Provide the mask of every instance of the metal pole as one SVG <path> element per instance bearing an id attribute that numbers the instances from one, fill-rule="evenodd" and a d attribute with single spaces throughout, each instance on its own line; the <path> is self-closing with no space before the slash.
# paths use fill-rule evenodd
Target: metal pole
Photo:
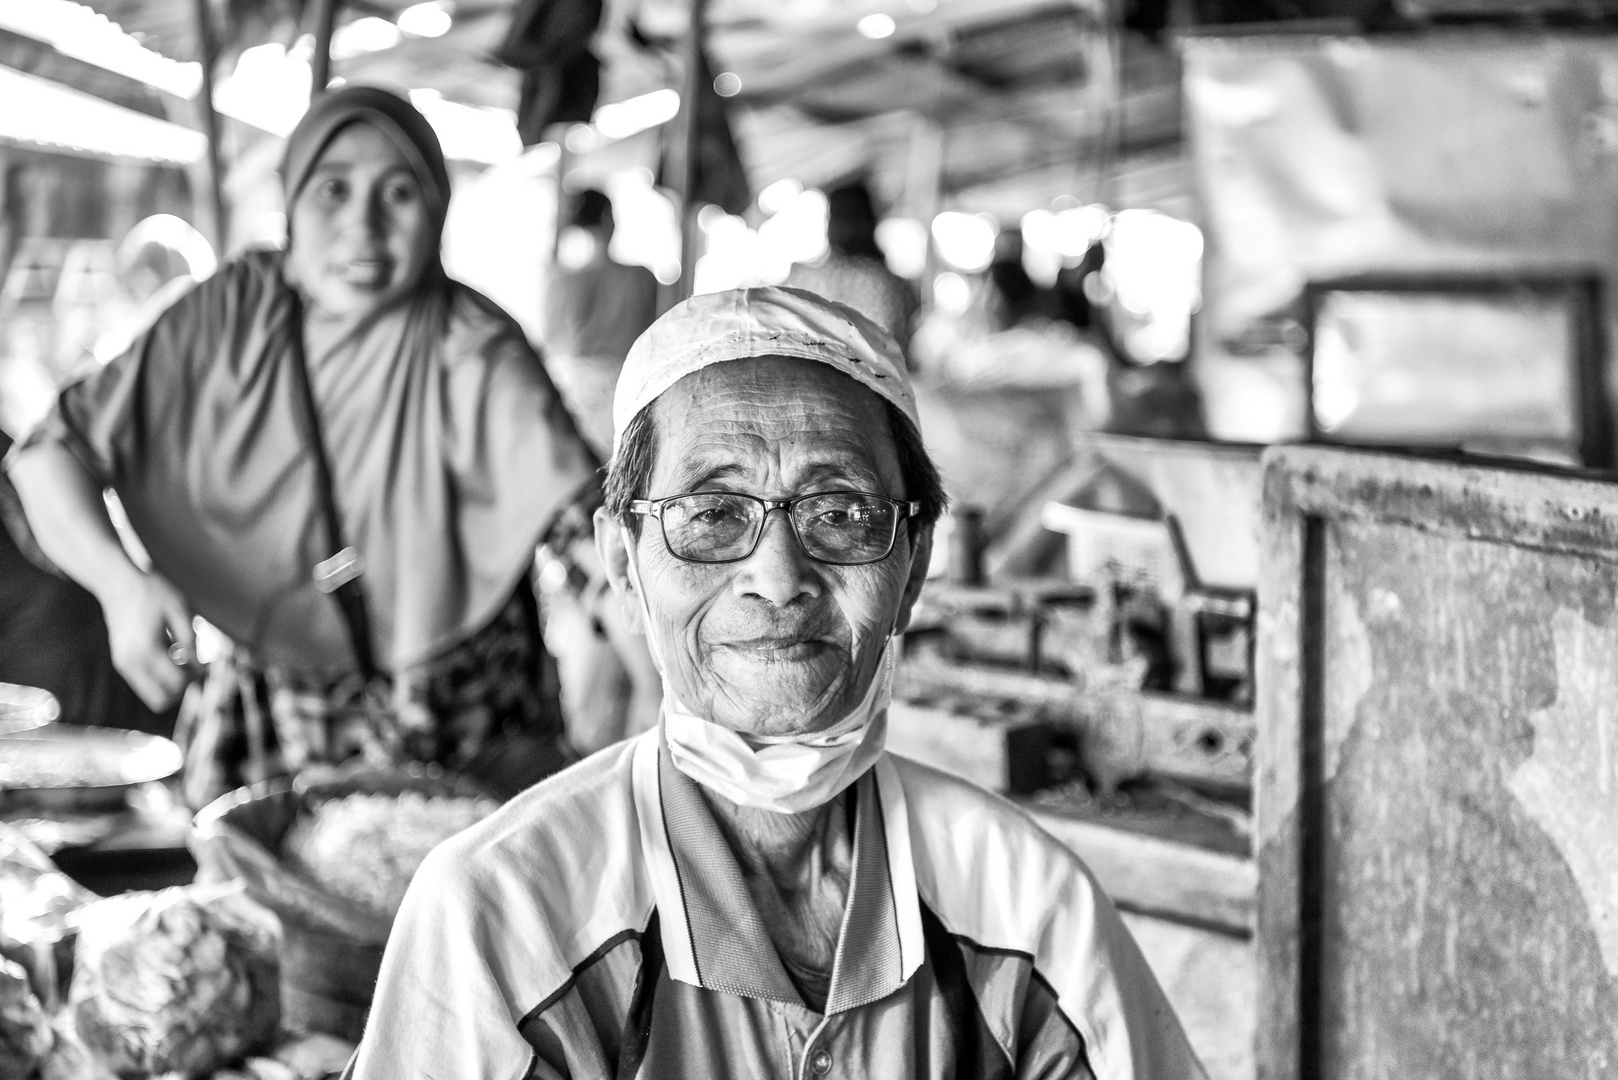
<path id="1" fill-rule="evenodd" d="M 690 24 L 686 42 L 685 75 L 680 109 L 682 120 L 678 134 L 683 143 L 683 157 L 680 181 L 682 240 L 680 278 L 677 285 L 676 300 L 682 300 L 693 294 L 697 257 L 701 244 L 701 234 L 697 219 L 699 207 L 696 199 L 701 141 L 700 105 L 705 87 L 701 86 L 707 0 L 691 0 Z"/>
<path id="2" fill-rule="evenodd" d="M 214 103 L 214 71 L 218 58 L 208 0 L 194 0 L 194 14 L 201 67 L 201 84 L 199 92 L 200 117 L 206 138 L 208 175 L 211 198 L 212 224 L 211 234 L 217 255 L 222 259 L 226 253 L 228 241 L 228 220 L 224 196 L 220 144 L 220 126 Z"/>
<path id="3" fill-rule="evenodd" d="M 331 41 L 333 34 L 338 0 L 314 0 L 314 53 L 311 61 L 312 79 L 311 94 L 313 98 L 325 91 L 331 81 Z"/>
<path id="4" fill-rule="evenodd" d="M 566 130 L 564 129 L 557 139 L 558 152 L 555 168 L 556 221 L 553 232 L 551 258 L 553 267 L 557 265 L 557 258 L 560 247 L 560 238 L 564 227 L 563 222 L 567 207 L 568 194 L 565 186 L 567 173 L 574 156 L 568 149 L 566 143 Z"/>

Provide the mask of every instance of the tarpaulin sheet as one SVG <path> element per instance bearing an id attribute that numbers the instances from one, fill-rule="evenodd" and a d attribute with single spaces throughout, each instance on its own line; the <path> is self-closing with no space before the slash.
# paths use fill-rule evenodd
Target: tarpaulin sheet
<path id="1" fill-rule="evenodd" d="M 1306 279 L 1382 270 L 1438 271 L 1618 268 L 1618 38 L 1466 32 L 1392 39 L 1299 37 L 1211 38 L 1187 42 L 1185 83 L 1192 156 L 1204 213 L 1206 314 L 1212 334 L 1224 336 L 1295 301 Z"/>
<path id="2" fill-rule="evenodd" d="M 1618 266 L 1618 36 L 1458 30 L 1399 37 L 1266 36 L 1192 39 L 1183 43 L 1187 129 L 1206 242 L 1200 348 L 1211 405 L 1229 388 L 1232 418 L 1209 417 L 1215 432 L 1252 438 L 1297 435 L 1300 417 L 1253 417 L 1265 378 L 1276 384 L 1270 410 L 1302 405 L 1302 365 L 1276 361 L 1301 345 L 1295 334 L 1284 349 L 1255 327 L 1280 315 L 1296 316 L 1305 281 L 1372 272 L 1520 274 L 1595 270 L 1608 278 Z M 1611 341 L 1614 304 L 1608 296 L 1607 317 Z"/>

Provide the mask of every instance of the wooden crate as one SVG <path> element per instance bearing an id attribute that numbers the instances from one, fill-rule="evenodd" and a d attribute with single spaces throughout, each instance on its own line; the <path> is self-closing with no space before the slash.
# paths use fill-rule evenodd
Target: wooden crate
<path id="1" fill-rule="evenodd" d="M 1588 1078 L 1618 1076 L 1618 531 L 1618 485 L 1570 472 L 1290 446 L 1266 455 L 1263 577 L 1260 590 L 1256 777 L 1259 981 L 1257 1065 L 1260 1080 Z"/>

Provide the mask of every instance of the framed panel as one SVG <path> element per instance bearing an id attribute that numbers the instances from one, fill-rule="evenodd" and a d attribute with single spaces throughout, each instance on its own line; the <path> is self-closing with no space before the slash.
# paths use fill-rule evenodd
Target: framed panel
<path id="1" fill-rule="evenodd" d="M 1255 773 L 1259 993 L 1258 1075 L 1263 1080 L 1596 1078 L 1618 1071 L 1618 484 L 1584 474 L 1519 463 L 1444 460 L 1343 448 L 1296 446 L 1266 453 Z"/>
<path id="2" fill-rule="evenodd" d="M 1119 485 L 1130 489 L 1127 502 L 1108 509 L 1154 517 L 1168 513 L 1179 521 L 1195 572 L 1204 583 L 1221 588 L 1253 590 L 1257 586 L 1262 445 L 1150 438 L 1095 432 L 1074 432 L 1069 435 L 1073 458 L 1033 489 L 1022 505 L 1025 511 L 1051 501 L 1068 502 L 1114 469 Z M 1050 572 L 1051 533 L 1041 524 L 1038 513 L 1024 513 L 990 553 L 990 576 L 1033 576 Z"/>
<path id="3" fill-rule="evenodd" d="M 1609 411 L 1603 380 L 1605 353 L 1600 280 L 1593 275 L 1436 275 L 1378 274 L 1311 282 L 1304 291 L 1309 433 L 1313 441 L 1363 445 L 1437 447 L 1594 466 L 1611 463 Z"/>

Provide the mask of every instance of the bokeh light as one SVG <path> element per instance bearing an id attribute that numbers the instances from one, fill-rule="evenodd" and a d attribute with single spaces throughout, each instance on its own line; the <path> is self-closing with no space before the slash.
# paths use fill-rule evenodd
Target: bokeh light
<path id="1" fill-rule="evenodd" d="M 451 5 L 441 0 L 431 0 L 408 7 L 399 13 L 396 20 L 399 29 L 405 33 L 413 36 L 432 38 L 441 36 L 451 29 L 453 22 Z"/>
<path id="2" fill-rule="evenodd" d="M 395 23 L 375 16 L 364 16 L 337 28 L 332 35 L 331 54 L 334 59 L 341 60 L 389 49 L 399 44 L 404 34 Z"/>
<path id="3" fill-rule="evenodd" d="M 893 273 L 911 280 L 920 279 L 926 271 L 928 248 L 928 229 L 926 223 L 913 218 L 893 217 L 881 221 L 876 228 L 876 240 L 884 255 L 887 266 Z"/>
<path id="4" fill-rule="evenodd" d="M 972 288 L 963 276 L 952 271 L 947 271 L 936 276 L 932 283 L 932 295 L 934 306 L 951 315 L 961 315 L 969 308 L 972 297 Z"/>
<path id="5" fill-rule="evenodd" d="M 672 120 L 678 113 L 681 99 L 679 93 L 673 89 L 665 88 L 621 101 L 600 106 L 594 114 L 593 123 L 601 135 L 609 139 L 621 139 Z"/>
<path id="6" fill-rule="evenodd" d="M 679 214 L 673 203 L 654 187 L 652 171 L 643 167 L 620 170 L 607 178 L 604 188 L 613 205 L 616 228 L 608 253 L 616 262 L 647 266 L 662 283 L 670 284 L 679 279 L 681 244 Z"/>
<path id="7" fill-rule="evenodd" d="M 935 216 L 931 226 L 932 236 L 941 257 L 956 270 L 978 272 L 987 268 L 992 260 L 998 227 L 991 217 L 948 211 Z"/>
<path id="8" fill-rule="evenodd" d="M 856 25 L 859 33 L 866 38 L 877 40 L 888 38 L 896 32 L 897 25 L 892 16 L 884 13 L 873 13 L 860 19 Z"/>
<path id="9" fill-rule="evenodd" d="M 1201 306 L 1200 278 L 1203 237 L 1198 227 L 1154 210 L 1128 209 L 1114 215 L 1104 241 L 1107 260 L 1101 274 L 1105 293 L 1110 294 L 1117 312 L 1118 338 L 1137 360 L 1148 363 L 1183 358 L 1190 346 L 1190 318 Z"/>
<path id="10" fill-rule="evenodd" d="M 766 214 L 775 214 L 780 212 L 804 191 L 804 186 L 794 178 L 785 178 L 766 186 L 757 197 L 758 206 Z"/>

